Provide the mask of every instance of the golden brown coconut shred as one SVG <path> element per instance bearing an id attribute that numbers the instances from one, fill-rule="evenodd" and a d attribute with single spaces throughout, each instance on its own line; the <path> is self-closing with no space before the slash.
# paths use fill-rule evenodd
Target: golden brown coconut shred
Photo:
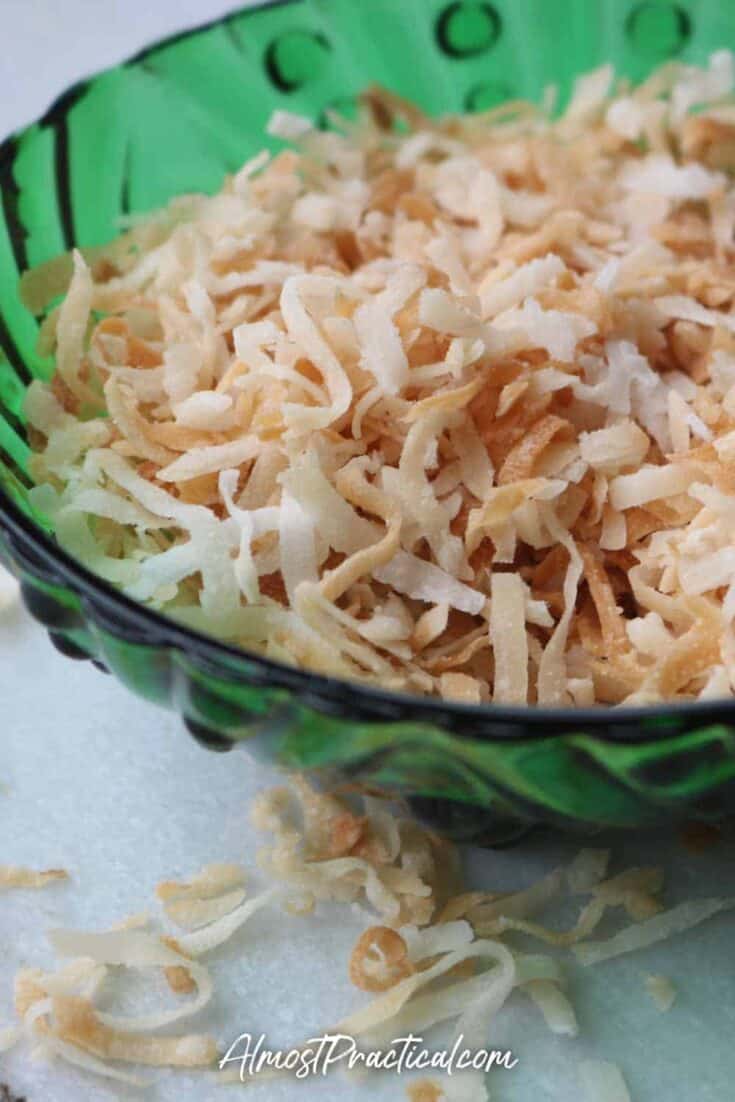
<path id="1" fill-rule="evenodd" d="M 378 87 L 365 94 L 360 118 L 329 134 L 280 111 L 269 128 L 295 148 L 249 162 L 215 197 L 185 196 L 132 227 L 105 250 L 51 264 L 25 277 L 25 295 L 37 311 L 67 286 L 66 298 L 43 325 L 43 341 L 56 352 L 57 374 L 51 385 L 33 383 L 26 406 L 34 442 L 35 504 L 53 518 L 61 544 L 132 596 L 180 621 L 287 663 L 401 690 L 472 702 L 612 704 L 730 696 L 735 672 L 735 479 L 735 256 L 733 59 L 722 50 L 702 70 L 674 62 L 634 89 L 616 80 L 609 66 L 581 78 L 562 117 L 521 102 L 478 115 L 429 120 L 420 110 Z"/>
<path id="2" fill-rule="evenodd" d="M 326 1030 L 355 1036 L 366 1048 L 387 1048 L 395 1036 L 422 1035 L 435 1024 L 454 1022 L 470 1048 L 485 1046 L 497 1015 L 515 990 L 535 1003 L 553 1033 L 573 1038 L 579 1028 L 567 988 L 561 952 L 569 950 L 586 966 L 648 947 L 734 908 L 731 898 L 692 899 L 667 908 L 661 897 L 665 881 L 661 868 L 631 868 L 609 875 L 610 852 L 588 849 L 529 886 L 510 892 L 464 890 L 456 849 L 402 814 L 400 809 L 376 792 L 352 786 L 339 792 L 315 792 L 304 778 L 292 777 L 289 784 L 261 794 L 252 809 L 255 826 L 270 833 L 270 847 L 258 861 L 275 882 L 205 926 L 175 938 L 155 928 L 147 915 L 134 915 L 104 932 L 48 931 L 58 965 L 53 973 L 24 967 L 14 980 L 17 1027 L 0 1028 L 0 1053 L 25 1039 L 40 1055 L 65 1061 L 88 1073 L 142 1087 L 151 1082 L 139 1069 L 168 1068 L 199 1072 L 205 1092 L 221 1052 L 208 1032 L 161 1033 L 172 1025 L 201 1014 L 221 989 L 218 964 L 209 969 L 201 959 L 231 940 L 259 909 L 285 908 L 290 916 L 310 916 L 320 900 L 344 903 L 367 924 L 346 961 L 333 962 L 336 974 L 370 996 L 340 1023 Z M 171 902 L 214 902 L 242 889 L 243 869 L 233 864 L 212 864 L 185 879 L 165 880 L 155 891 L 165 910 Z M 124 1017 L 114 1012 L 118 994 L 130 999 L 129 991 L 116 989 L 119 972 L 162 969 L 174 993 L 193 996 Z M 408 1096 L 416 1100 L 488 1099 L 481 1072 L 433 1077 L 409 1084 Z M 667 1009 L 674 995 L 670 982 L 660 976 L 647 976 L 646 987 L 657 1005 Z M 553 909 L 564 899 L 577 911 L 576 921 L 560 930 Z M 252 927 L 233 949 L 247 955 L 262 933 Z M 234 1066 L 215 1075 L 218 1082 L 239 1082 L 240 1070 Z M 596 1099 L 608 1099 L 601 1086 L 620 1075 L 608 1064 Z M 609 937 L 592 940 L 604 921 L 610 920 Z M 262 1079 L 285 1073 L 269 1068 L 258 1074 Z M 296 925 L 283 935 L 299 943 Z"/>
<path id="3" fill-rule="evenodd" d="M 16 889 L 36 890 L 41 889 L 55 882 L 67 880 L 69 876 L 68 871 L 60 869 L 35 870 L 23 867 L 7 865 L 0 865 L 0 891 Z"/>

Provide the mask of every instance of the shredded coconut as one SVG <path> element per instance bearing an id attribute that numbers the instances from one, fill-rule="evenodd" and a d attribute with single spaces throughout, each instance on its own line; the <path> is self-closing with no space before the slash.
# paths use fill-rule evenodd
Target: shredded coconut
<path id="1" fill-rule="evenodd" d="M 508 114 L 433 120 L 379 87 L 365 93 L 357 121 L 326 134 L 304 117 L 278 110 L 268 130 L 294 147 L 252 159 L 215 196 L 178 199 L 90 258 L 76 252 L 24 276 L 22 293 L 36 313 L 51 309 L 43 330 L 44 351 L 56 352 L 56 378 L 29 387 L 26 412 L 33 431 L 34 504 L 48 512 L 64 547 L 137 600 L 226 640 L 317 671 L 464 702 L 618 704 L 731 695 L 735 655 L 724 634 L 735 617 L 735 487 L 735 284 L 731 272 L 735 199 L 724 156 L 733 83 L 733 55 L 719 50 L 704 67 L 666 66 L 638 88 L 617 82 L 609 65 L 579 78 L 564 116 L 523 103 Z"/>
<path id="2" fill-rule="evenodd" d="M 19 582 L 0 564 L 0 613 L 4 611 L 17 603 L 20 593 Z"/>
<path id="3" fill-rule="evenodd" d="M 160 1032 L 205 1010 L 215 995 L 215 977 L 199 959 L 231 940 L 258 912 L 281 906 L 293 917 L 312 915 L 320 899 L 343 903 L 359 915 L 368 909 L 374 916 L 357 939 L 343 972 L 354 987 L 373 996 L 327 1030 L 353 1036 L 368 1048 L 386 1048 L 395 1036 L 423 1035 L 437 1024 L 454 1022 L 454 1036 L 475 1050 L 486 1046 L 494 1020 L 515 990 L 532 1000 L 552 1033 L 574 1038 L 580 1030 L 558 951 L 572 949 L 584 965 L 652 945 L 733 907 L 732 899 L 689 901 L 666 911 L 659 900 L 664 875 L 658 868 L 630 868 L 609 877 L 609 851 L 583 850 L 567 865 L 516 892 L 464 891 L 457 849 L 399 812 L 384 796 L 315 791 L 303 777 L 293 776 L 287 785 L 262 793 L 252 806 L 253 825 L 271 835 L 270 845 L 258 854 L 258 865 L 273 883 L 233 906 L 251 874 L 235 864 L 211 864 L 187 879 L 165 880 L 155 890 L 169 917 L 179 920 L 182 906 L 198 908 L 207 924 L 175 938 L 156 932 L 147 916 L 135 916 L 104 932 L 51 930 L 51 947 L 62 961 L 53 972 L 23 967 L 14 980 L 17 1025 L 0 1029 L 0 1052 L 26 1040 L 42 1055 L 61 1059 L 85 1073 L 137 1086 L 149 1085 L 137 1072 L 140 1067 L 171 1067 L 211 1076 L 221 1052 L 209 1034 Z M 114 1011 L 116 974 L 121 970 L 162 971 L 178 1000 L 172 1008 L 120 1015 Z M 620 1071 L 612 1064 L 594 1061 L 580 1066 L 582 1085 L 590 1102 L 625 1102 L 629 1097 Z M 481 1098 L 482 1079 L 441 1076 L 436 1094 L 413 1096 L 417 1099 Z M 545 925 L 544 914 L 561 900 L 575 903 L 585 896 L 574 925 L 564 931 Z M 515 574 L 494 574 L 493 594 L 501 577 L 508 581 L 508 593 L 501 596 L 519 619 L 525 598 Z M 663 976 L 647 976 L 646 988 L 662 1011 L 672 1006 L 673 987 Z M 607 941 L 589 940 L 610 909 L 620 913 L 624 925 Z M 554 955 L 528 951 L 529 938 L 554 948 Z M 239 1082 L 239 1068 L 216 1073 L 218 1082 Z M 259 1081 L 286 1073 L 270 1069 L 256 1073 Z M 248 938 L 243 938 L 240 951 L 248 952 Z"/>

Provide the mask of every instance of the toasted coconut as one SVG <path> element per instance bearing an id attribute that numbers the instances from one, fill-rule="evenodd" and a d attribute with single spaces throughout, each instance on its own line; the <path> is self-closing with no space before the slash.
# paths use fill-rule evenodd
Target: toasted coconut
<path id="1" fill-rule="evenodd" d="M 15 1008 L 22 1027 L 0 1034 L 0 1049 L 25 1034 L 33 1037 L 41 1052 L 62 1058 L 87 1072 L 139 1086 L 145 1082 L 116 1066 L 117 1062 L 192 1069 L 211 1067 L 219 1056 L 215 1042 L 205 1034 L 162 1036 L 155 1031 L 201 1010 L 213 995 L 210 975 L 194 958 L 227 941 L 258 908 L 283 900 L 293 913 L 308 911 L 317 897 L 353 902 L 364 899 L 393 921 L 369 927 L 356 942 L 347 967 L 352 984 L 377 996 L 329 1031 L 345 1033 L 379 1049 L 396 1036 L 421 1035 L 436 1024 L 456 1019 L 456 1031 L 470 1047 L 482 1047 L 488 1023 L 517 987 L 535 1002 L 553 1033 L 576 1037 L 579 1028 L 559 964 L 550 956 L 515 952 L 501 940 L 514 930 L 560 947 L 572 946 L 581 963 L 591 964 L 656 943 L 735 906 L 731 899 L 691 901 L 664 912 L 656 896 L 664 881 L 659 868 L 630 868 L 605 880 L 610 853 L 585 849 L 569 864 L 516 894 L 464 893 L 456 873 L 456 851 L 414 822 L 396 817 L 385 799 L 365 791 L 317 792 L 303 778 L 293 777 L 289 785 L 261 795 L 253 808 L 255 824 L 276 834 L 275 847 L 261 864 L 286 885 L 268 888 L 203 929 L 173 940 L 143 930 L 139 919 L 99 935 L 57 930 L 50 935 L 53 948 L 70 963 L 52 974 L 26 968 L 16 977 Z M 162 968 L 173 992 L 197 995 L 175 1010 L 121 1017 L 93 1005 L 94 995 L 113 967 Z M 165 904 L 215 903 L 239 891 L 244 874 L 238 865 L 210 865 L 186 881 L 164 881 L 156 891 Z M 591 896 L 571 930 L 555 931 L 534 920 L 565 892 Z M 585 1087 L 614 1099 L 626 1097 L 617 1071 L 597 1065 L 582 1072 Z M 586 941 L 611 907 L 623 908 L 634 922 L 606 941 Z M 645 980 L 652 998 L 663 1010 L 672 1005 L 673 988 L 662 976 Z M 239 1071 L 219 1075 L 222 1082 L 239 1080 Z M 439 1097 L 453 1098 L 450 1080 Z"/>
<path id="2" fill-rule="evenodd" d="M 174 452 L 157 444 L 151 438 L 147 423 L 138 410 L 135 394 L 132 389 L 118 382 L 111 376 L 105 387 L 105 398 L 108 411 L 125 441 L 127 454 L 153 462 L 162 467 L 168 466 L 174 459 Z"/>
<path id="3" fill-rule="evenodd" d="M 676 999 L 676 990 L 670 979 L 661 975 L 647 975 L 645 978 L 645 989 L 660 1012 L 665 1013 L 671 1009 Z"/>
<path id="4" fill-rule="evenodd" d="M 85 1000 L 68 996 L 57 996 L 52 999 L 53 1034 L 59 1039 L 91 1053 L 102 1060 L 114 1060 L 160 1067 L 164 1066 L 188 1068 L 204 1067 L 213 1064 L 219 1055 L 214 1039 L 199 1034 L 165 1037 L 153 1037 L 149 1035 L 115 1031 L 101 1022 L 91 1003 Z"/>
<path id="5" fill-rule="evenodd" d="M 592 467 L 607 474 L 615 474 L 626 468 L 640 466 L 647 453 L 650 443 L 648 436 L 633 421 L 627 420 L 605 429 L 580 435 L 580 450 L 582 458 Z"/>
<path id="6" fill-rule="evenodd" d="M 672 463 L 661 467 L 643 467 L 633 474 L 617 476 L 610 482 L 610 502 L 614 509 L 623 510 L 644 505 L 650 502 L 671 497 L 680 493 L 684 493 L 695 479 L 695 474 L 691 469 L 681 464 Z"/>
<path id="7" fill-rule="evenodd" d="M 196 998 L 175 1009 L 127 1018 L 104 1012 L 99 1013 L 100 1023 L 113 1029 L 139 1031 L 154 1030 L 195 1014 L 210 1002 L 213 992 L 213 985 L 209 973 L 202 965 L 188 960 L 188 954 L 195 955 L 189 947 L 176 942 L 176 949 L 152 934 L 137 930 L 88 933 L 65 930 L 53 930 L 48 937 L 58 955 L 87 958 L 98 964 L 122 966 L 139 969 L 182 966 L 183 959 L 196 985 Z"/>
<path id="8" fill-rule="evenodd" d="M 445 631 L 448 621 L 449 605 L 445 603 L 436 605 L 422 614 L 416 622 L 411 641 L 417 651 L 422 650 L 431 643 Z"/>
<path id="9" fill-rule="evenodd" d="M 90 401 L 96 405 L 96 398 L 82 378 L 82 374 L 86 336 L 91 314 L 93 290 L 92 276 L 80 252 L 76 250 L 73 255 L 73 274 L 66 297 L 59 314 L 56 329 L 56 359 L 59 376 L 75 397 L 81 401 Z"/>
<path id="10" fill-rule="evenodd" d="M 536 980 L 525 984 L 524 989 L 538 1007 L 552 1032 L 559 1035 L 575 1037 L 579 1032 L 579 1027 L 576 1016 L 570 1002 L 557 984 L 550 980 Z"/>
<path id="11" fill-rule="evenodd" d="M 444 1092 L 441 1086 L 437 1081 L 429 1079 L 421 1079 L 407 1085 L 406 1092 L 409 1102 L 442 1102 L 445 1097 Z"/>
<path id="12" fill-rule="evenodd" d="M 267 889 L 252 898 L 241 903 L 214 920 L 190 933 L 178 937 L 175 941 L 180 952 L 189 957 L 198 957 L 227 942 L 256 912 L 274 900 L 277 893 L 275 889 Z M 196 980 L 196 975 L 188 964 L 188 969 Z"/>
<path id="13" fill-rule="evenodd" d="M 41 889 L 52 883 L 69 879 L 69 873 L 63 869 L 53 869 L 38 871 L 16 866 L 0 866 L 0 890 L 17 889 Z"/>
<path id="14" fill-rule="evenodd" d="M 385 924 L 395 928 L 408 921 L 421 925 L 428 923 L 447 890 L 454 887 L 456 866 L 450 852 L 407 820 L 397 819 L 385 809 L 371 806 L 365 816 L 355 816 L 344 803 L 333 795 L 317 793 L 302 781 L 296 781 L 296 807 L 292 799 L 290 808 L 283 791 L 277 795 L 276 804 L 258 810 L 258 823 L 276 833 L 275 845 L 260 856 L 261 864 L 274 877 L 284 882 L 300 896 L 351 901 L 362 898 L 376 910 Z M 293 825 L 301 820 L 301 830 Z"/>
<path id="15" fill-rule="evenodd" d="M 481 693 L 481 684 L 477 679 L 462 673 L 447 672 L 440 675 L 439 684 L 440 693 L 444 699 L 454 700 L 469 704 L 479 704 L 482 698 Z"/>
<path id="16" fill-rule="evenodd" d="M 167 966 L 164 970 L 166 980 L 171 990 L 178 994 L 192 994 L 196 989 L 196 984 L 189 970 L 184 966 Z"/>
<path id="17" fill-rule="evenodd" d="M 323 674 L 451 700 L 551 705 L 632 704 L 729 696 L 735 683 L 735 648 L 727 635 L 735 606 L 732 519 L 710 494 L 735 499 L 735 280 L 730 273 L 735 214 L 731 53 L 719 50 L 704 67 L 666 65 L 638 88 L 617 85 L 610 65 L 579 77 L 564 115 L 518 101 L 488 113 L 435 121 L 384 89 L 365 93 L 360 119 L 327 136 L 299 115 L 276 111 L 270 131 L 298 148 L 253 158 L 214 196 L 190 196 L 138 223 L 111 246 L 50 261 L 22 279 L 22 295 L 41 320 L 40 351 L 56 354 L 57 374 L 27 391 L 36 505 L 53 518 L 61 545 L 130 596 L 216 637 Z M 190 901 L 187 922 L 215 918 L 225 903 Z M 692 612 L 689 600 L 705 595 L 720 616 Z M 498 580 L 511 574 L 522 579 L 524 591 Z"/>
<path id="18" fill-rule="evenodd" d="M 159 470 L 157 477 L 161 482 L 182 482 L 239 465 L 255 458 L 259 450 L 257 441 L 250 436 L 239 440 L 217 445 L 204 445 L 198 448 L 191 448 L 188 452 Z"/>
<path id="19" fill-rule="evenodd" d="M 378 992 L 386 990 L 413 972 L 413 966 L 409 960 L 405 941 L 396 931 L 389 928 L 376 926 L 370 928 L 363 933 L 353 949 L 349 964 L 349 975 L 352 983 L 363 990 L 373 992 Z"/>
<path id="20" fill-rule="evenodd" d="M 0 613 L 10 608 L 18 602 L 20 594 L 20 586 L 16 579 L 0 564 Z"/>
<path id="21" fill-rule="evenodd" d="M 569 423 L 554 415 L 546 415 L 532 426 L 528 434 L 511 452 L 506 459 L 498 474 L 498 484 L 503 485 L 530 478 L 538 458 L 551 441 L 560 433 L 569 431 Z"/>
<path id="22" fill-rule="evenodd" d="M 415 993 L 465 960 L 480 957 L 495 960 L 499 966 L 497 973 L 483 976 L 485 988 L 489 987 L 498 1006 L 502 1005 L 512 989 L 515 978 L 515 965 L 511 953 L 498 942 L 484 940 L 474 942 L 460 950 L 445 954 L 434 964 L 401 980 L 371 1003 L 344 1019 L 335 1027 L 335 1031 L 344 1032 L 352 1036 L 360 1036 L 394 1019 Z M 468 985 L 474 981 L 462 981 Z"/>
<path id="23" fill-rule="evenodd" d="M 589 545 L 579 544 L 578 548 L 583 562 L 584 576 L 589 588 L 598 615 L 607 654 L 614 655 L 625 651 L 629 645 L 624 622 L 620 610 L 617 605 L 610 581 L 603 564 Z"/>
<path id="24" fill-rule="evenodd" d="M 582 964 L 591 965 L 631 952 L 640 950 L 698 925 L 716 915 L 735 908 L 735 900 L 723 899 L 708 899 L 685 902 L 669 911 L 664 911 L 637 925 L 629 927 L 606 941 L 584 942 L 574 947 L 575 954 Z"/>
<path id="25" fill-rule="evenodd" d="M 88 1052 L 74 1044 L 63 1041 L 51 1035 L 46 1035 L 43 1039 L 42 1045 L 38 1046 L 41 1052 L 53 1058 L 56 1057 L 76 1068 L 97 1076 L 137 1088 L 145 1088 L 151 1085 L 150 1080 L 141 1077 L 124 1071 L 92 1055 Z"/>
<path id="26" fill-rule="evenodd" d="M 203 900 L 213 898 L 240 887 L 244 883 L 245 875 L 244 871 L 239 865 L 229 864 L 213 864 L 204 867 L 200 872 L 186 881 L 163 881 L 156 886 L 156 896 L 165 903 L 172 900 L 189 899 Z"/>
<path id="27" fill-rule="evenodd" d="M 185 929 L 192 929 L 207 925 L 220 919 L 229 914 L 241 904 L 245 897 L 245 891 L 238 889 L 210 899 L 192 898 L 173 899 L 164 905 L 165 912 L 174 924 Z"/>
<path id="28" fill-rule="evenodd" d="M 412 405 L 405 417 L 406 422 L 412 423 L 431 413 L 441 412 L 448 413 L 454 412 L 464 409 L 482 390 L 486 386 L 484 376 L 480 375 L 465 385 L 438 392 Z"/>
<path id="29" fill-rule="evenodd" d="M 574 894 L 580 894 L 595 888 L 602 881 L 607 870 L 611 853 L 607 850 L 582 850 L 568 867 L 566 875 L 569 888 Z"/>
<path id="30" fill-rule="evenodd" d="M 470 512 L 465 537 L 469 552 L 476 550 L 484 534 L 498 532 L 512 517 L 516 509 L 529 501 L 554 495 L 562 489 L 562 485 L 546 479 L 534 478 L 514 482 L 506 486 L 491 490 L 487 500 L 483 507 Z"/>
<path id="31" fill-rule="evenodd" d="M 526 598 L 522 580 L 518 575 L 494 573 L 492 581 L 490 633 L 493 649 L 495 674 L 493 698 L 497 703 L 526 704 L 528 689 L 528 647 L 525 627 L 526 609 Z"/>
<path id="32" fill-rule="evenodd" d="M 613 1063 L 602 1061 L 587 1061 L 580 1064 L 580 1078 L 585 1095 L 584 1102 L 631 1102 L 631 1098 L 620 1069 Z"/>
<path id="33" fill-rule="evenodd" d="M 495 932 L 497 919 L 525 918 L 534 914 L 548 905 L 551 900 L 559 896 L 563 883 L 563 870 L 557 869 L 524 891 L 498 897 L 486 896 L 474 903 L 467 912 L 467 916 L 477 933 Z"/>

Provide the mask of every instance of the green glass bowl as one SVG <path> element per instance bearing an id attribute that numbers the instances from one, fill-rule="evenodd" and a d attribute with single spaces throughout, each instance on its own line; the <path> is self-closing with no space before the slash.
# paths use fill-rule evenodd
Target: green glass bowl
<path id="1" fill-rule="evenodd" d="M 368 783 L 406 795 L 419 813 L 456 838 L 501 840 L 536 822 L 574 828 L 631 827 L 690 818 L 718 818 L 735 809 L 735 706 L 727 701 L 650 709 L 552 710 L 465 706 L 383 692 L 283 666 L 190 632 L 133 602 L 88 572 L 59 549 L 27 501 L 29 453 L 22 409 L 25 388 L 33 377 L 49 378 L 53 365 L 35 351 L 39 321 L 19 303 L 19 273 L 76 245 L 96 246 L 115 236 L 119 215 L 160 207 L 176 193 L 213 190 L 251 154 L 274 141 L 262 138 L 269 115 L 278 107 L 323 119 L 329 107 L 349 114 L 357 94 L 369 81 L 379 81 L 433 113 L 486 109 L 512 96 L 538 98 L 549 83 L 559 84 L 563 103 L 575 75 L 609 60 L 634 81 L 671 56 L 702 63 L 714 49 L 735 45 L 735 7 L 718 0 L 607 0 L 295 0 L 240 12 L 206 27 L 156 45 L 136 58 L 69 90 L 40 121 L 0 146 L 0 556 L 21 580 L 25 603 L 64 654 L 93 660 L 150 701 L 178 709 L 195 738 L 218 750 L 240 741 L 266 759 L 291 768 Z"/>

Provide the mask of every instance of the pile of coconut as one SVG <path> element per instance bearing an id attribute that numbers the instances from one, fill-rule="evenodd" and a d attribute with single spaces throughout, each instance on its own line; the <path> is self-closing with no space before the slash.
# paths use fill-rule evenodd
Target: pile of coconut
<path id="1" fill-rule="evenodd" d="M 134 220 L 112 245 L 48 263 L 24 277 L 24 301 L 43 319 L 39 346 L 57 362 L 53 382 L 33 384 L 25 406 L 34 447 L 35 505 L 53 521 L 59 542 L 98 574 L 178 621 L 283 662 L 388 688 L 473 703 L 612 704 L 731 696 L 735 658 L 735 480 L 735 269 L 733 265 L 735 122 L 732 54 L 721 50 L 704 69 L 669 63 L 632 89 L 607 66 L 579 79 L 566 111 L 514 101 L 485 114 L 434 119 L 379 88 L 365 94 L 359 119 L 325 133 L 301 118 L 278 112 L 270 128 L 293 148 L 253 159 L 213 197 L 184 196 L 152 216 Z"/>

